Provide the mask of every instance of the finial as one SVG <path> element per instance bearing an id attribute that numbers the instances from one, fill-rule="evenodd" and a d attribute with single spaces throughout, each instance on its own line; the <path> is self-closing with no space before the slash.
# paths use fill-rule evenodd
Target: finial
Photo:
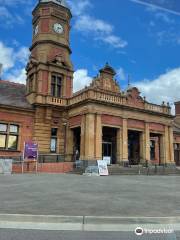
<path id="1" fill-rule="evenodd" d="M 130 86 L 130 74 L 128 74 L 128 89 Z"/>

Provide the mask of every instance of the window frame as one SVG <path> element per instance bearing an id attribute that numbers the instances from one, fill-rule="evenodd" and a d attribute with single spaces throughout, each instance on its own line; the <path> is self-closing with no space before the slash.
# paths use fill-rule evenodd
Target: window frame
<path id="1" fill-rule="evenodd" d="M 8 126 L 7 127 L 6 131 L 0 131 L 0 136 L 3 135 L 5 135 L 5 147 L 0 147 L 0 151 L 18 151 L 20 131 L 20 125 L 15 123 L 12 123 L 0 122 L 0 124 L 4 125 Z M 16 137 L 16 148 L 9 148 L 9 140 L 11 136 Z M 17 132 L 11 132 L 10 130 L 11 126 L 16 126 L 17 128 Z"/>
<path id="2" fill-rule="evenodd" d="M 56 152 L 57 154 L 57 147 L 58 143 L 57 145 L 58 139 L 58 128 L 54 127 L 55 128 L 51 128 L 51 132 L 50 145 L 50 152 L 55 154 Z M 55 140 L 55 151 L 53 150 L 52 149 L 52 140 Z M 53 129 L 56 129 L 56 134 L 52 134 Z"/>
<path id="3" fill-rule="evenodd" d="M 62 97 L 63 81 L 63 76 L 55 73 L 54 72 L 51 76 L 51 96 L 58 98 L 61 98 Z"/>

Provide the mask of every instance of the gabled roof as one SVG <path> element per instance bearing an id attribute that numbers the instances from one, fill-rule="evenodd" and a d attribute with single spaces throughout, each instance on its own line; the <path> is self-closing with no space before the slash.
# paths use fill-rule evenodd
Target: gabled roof
<path id="1" fill-rule="evenodd" d="M 12 106 L 16 107 L 32 109 L 33 108 L 32 105 L 30 105 L 26 99 L 26 87 L 24 84 L 20 84 L 8 81 L 2 80 L 0 80 L 0 105 Z"/>

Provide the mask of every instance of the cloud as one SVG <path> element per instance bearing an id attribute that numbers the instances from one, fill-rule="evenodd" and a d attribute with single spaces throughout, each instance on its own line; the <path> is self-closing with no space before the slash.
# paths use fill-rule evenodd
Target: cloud
<path id="1" fill-rule="evenodd" d="M 20 24 L 24 24 L 26 19 L 23 15 L 27 15 L 27 10 L 28 8 L 28 13 L 30 12 L 31 14 L 31 9 L 33 5 L 34 1 L 32 0 L 0 0 L 0 26 L 6 28 L 10 29 L 14 27 L 14 25 Z M 19 14 L 17 14 L 17 7 L 20 7 L 21 5 L 22 9 L 21 15 Z"/>
<path id="2" fill-rule="evenodd" d="M 10 72 L 6 74 L 6 79 L 13 82 L 24 84 L 26 83 L 26 72 L 25 68 L 22 68 L 18 69 L 14 69 Z"/>
<path id="3" fill-rule="evenodd" d="M 82 1 L 77 0 L 73 1 L 75 0 L 72 1 L 70 0 L 68 1 L 67 1 L 69 5 L 71 8 L 71 10 L 74 16 L 78 16 L 85 12 L 87 8 L 88 7 L 92 7 L 92 5 L 89 0 L 83 0 L 85 1 L 80 0 Z"/>
<path id="4" fill-rule="evenodd" d="M 114 32 L 114 26 L 111 24 L 101 19 L 98 19 L 94 17 L 89 15 L 88 11 L 89 9 L 87 8 L 93 7 L 91 2 L 88 0 L 81 0 L 77 1 L 77 0 L 73 2 L 69 0 L 69 4 L 75 17 L 75 23 L 74 28 L 85 36 L 90 36 L 96 41 L 102 42 L 111 46 L 115 48 L 122 48 L 126 47 L 128 43 L 120 37 L 115 35 Z"/>
<path id="5" fill-rule="evenodd" d="M 166 72 L 155 79 L 153 80 L 148 80 L 146 79 L 140 82 L 137 82 L 136 85 L 140 90 L 144 96 L 146 96 L 148 101 L 153 102 L 159 104 L 161 104 L 163 101 L 173 103 L 180 100 L 180 94 L 179 96 L 180 88 L 180 67 L 173 69 Z"/>
<path id="6" fill-rule="evenodd" d="M 86 86 L 87 86 L 91 83 L 92 79 L 92 78 L 88 76 L 88 72 L 87 69 L 78 69 L 78 70 L 74 72 L 73 90 L 75 92 L 76 92 L 82 89 Z"/>
<path id="7" fill-rule="evenodd" d="M 25 66 L 27 62 L 29 55 L 29 50 L 28 48 L 23 46 L 19 48 L 14 49 L 14 48 L 6 46 L 3 42 L 0 42 L 0 63 L 4 64 L 3 65 L 3 72 L 2 77 L 3 79 L 12 81 L 16 82 L 25 83 L 26 76 L 25 73 Z"/>
<path id="8" fill-rule="evenodd" d="M 126 75 L 124 69 L 122 67 L 120 68 L 116 71 L 117 73 L 117 77 L 121 80 L 126 80 Z"/>
<path id="9" fill-rule="evenodd" d="M 80 16 L 75 23 L 75 29 L 85 33 L 88 32 L 94 32 L 96 34 L 110 34 L 112 32 L 113 28 L 111 25 L 103 21 L 98 19 L 94 19 L 94 18 L 87 15 L 82 15 L 84 16 Z"/>

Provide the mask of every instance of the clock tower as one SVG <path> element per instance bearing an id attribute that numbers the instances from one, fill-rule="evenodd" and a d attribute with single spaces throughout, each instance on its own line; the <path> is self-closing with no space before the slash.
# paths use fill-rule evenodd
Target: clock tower
<path id="1" fill-rule="evenodd" d="M 73 75 L 73 67 L 70 58 L 71 51 L 70 47 L 69 38 L 70 28 L 71 12 L 68 6 L 64 0 L 39 0 L 39 2 L 33 11 L 33 34 L 32 45 L 30 48 L 31 54 L 26 68 L 27 72 L 27 98 L 31 104 L 47 104 L 46 98 L 50 99 L 51 97 L 54 99 L 66 99 L 72 97 Z M 48 101 L 48 104 L 51 104 L 51 101 Z"/>

